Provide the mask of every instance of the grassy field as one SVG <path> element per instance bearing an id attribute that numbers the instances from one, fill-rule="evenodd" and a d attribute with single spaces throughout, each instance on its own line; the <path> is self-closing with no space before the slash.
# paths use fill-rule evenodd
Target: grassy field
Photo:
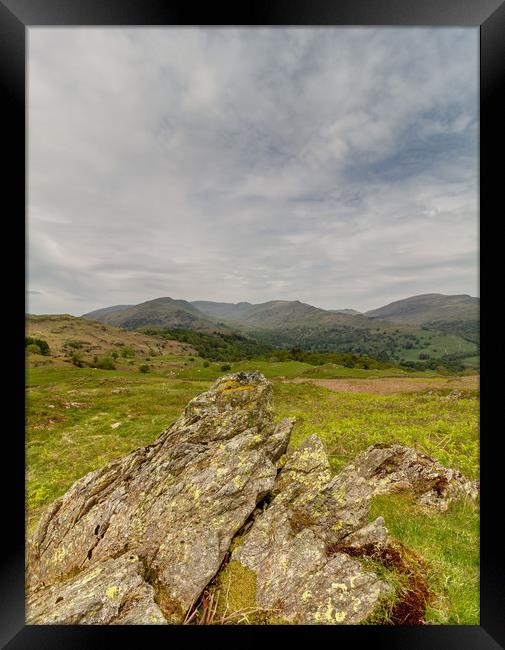
<path id="1" fill-rule="evenodd" d="M 466 353 L 470 353 L 477 350 L 477 346 L 473 343 L 451 334 L 436 334 L 432 332 L 424 332 L 418 335 L 421 347 L 417 345 L 415 349 L 403 349 L 399 355 L 400 359 L 406 361 L 418 361 L 420 352 L 429 354 L 431 358 L 436 358 L 445 354 Z"/>
<path id="2" fill-rule="evenodd" d="M 33 529 L 44 507 L 66 491 L 77 478 L 138 447 L 150 443 L 177 418 L 189 399 L 206 389 L 214 379 L 223 374 L 222 363 L 207 363 L 198 357 L 162 355 L 151 358 L 123 359 L 116 370 L 79 368 L 63 362 L 27 368 L 26 433 L 26 494 L 28 531 Z M 257 369 L 273 380 L 276 417 L 296 416 L 291 445 L 296 446 L 308 435 L 317 434 L 325 444 L 335 472 L 368 445 L 379 442 L 397 442 L 413 446 L 471 478 L 477 477 L 479 469 L 478 390 L 473 388 L 455 390 L 434 376 L 429 390 L 423 385 L 415 392 L 402 392 L 400 378 L 389 380 L 377 371 L 317 367 L 294 361 L 276 363 L 245 361 L 231 364 L 231 371 Z M 428 611 L 428 620 L 435 623 L 479 624 L 478 586 L 478 506 L 467 503 L 456 504 L 446 513 L 424 513 L 406 498 L 383 497 L 374 501 L 372 516 L 384 515 L 390 535 L 417 551 L 427 561 L 429 581 L 434 597 Z M 337 391 L 310 382 L 293 383 L 293 379 L 340 376 L 330 374 L 338 371 L 355 384 L 372 379 L 376 382 L 394 381 L 401 386 L 392 393 Z M 150 364 L 149 373 L 138 372 L 142 364 Z M 426 379 L 426 374 L 414 373 Z"/>

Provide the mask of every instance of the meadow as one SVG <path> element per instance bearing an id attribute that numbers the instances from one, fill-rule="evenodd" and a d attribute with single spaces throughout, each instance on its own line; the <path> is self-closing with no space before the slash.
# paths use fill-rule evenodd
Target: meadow
<path id="1" fill-rule="evenodd" d="M 26 369 L 26 486 L 27 530 L 31 532 L 45 507 L 66 491 L 76 479 L 116 458 L 153 441 L 177 418 L 190 399 L 207 388 L 218 376 L 240 370 L 259 370 L 273 382 L 275 418 L 296 417 L 291 443 L 294 448 L 309 435 L 317 434 L 325 445 L 335 472 L 367 446 L 380 442 L 405 444 L 427 453 L 447 466 L 462 471 L 468 478 L 477 478 L 479 471 L 479 394 L 477 377 L 442 377 L 433 372 L 418 373 L 338 367 L 331 364 L 316 367 L 297 361 L 272 362 L 251 360 L 231 363 L 209 362 L 193 355 L 164 355 L 118 360 L 115 371 L 77 366 L 32 354 Z M 427 611 L 427 621 L 435 623 L 479 624 L 479 555 L 478 504 L 467 502 L 456 503 L 443 513 L 426 513 L 406 497 L 389 496 L 374 499 L 371 518 L 383 514 L 391 536 L 415 550 L 427 563 L 427 573 L 433 597 Z M 335 390 L 318 382 L 344 377 L 353 390 Z M 402 383 L 418 382 L 414 390 L 402 390 Z"/>

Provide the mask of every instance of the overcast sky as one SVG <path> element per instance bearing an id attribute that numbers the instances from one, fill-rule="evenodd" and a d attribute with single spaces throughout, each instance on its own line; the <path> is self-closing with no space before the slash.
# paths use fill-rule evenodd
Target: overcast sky
<path id="1" fill-rule="evenodd" d="M 324 308 L 370 309 L 417 293 L 478 294 L 478 28 L 341 28 L 174 28 L 157 29 L 29 28 L 28 107 L 28 312 L 80 314 L 102 306 L 135 303 L 162 296 L 195 300 L 263 302 L 274 299 L 296 299 Z"/>

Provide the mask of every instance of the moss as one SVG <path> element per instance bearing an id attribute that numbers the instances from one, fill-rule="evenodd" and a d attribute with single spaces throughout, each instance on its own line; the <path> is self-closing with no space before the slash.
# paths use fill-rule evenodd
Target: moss
<path id="1" fill-rule="evenodd" d="M 169 624 L 178 624 L 183 621 L 186 613 L 180 602 L 172 597 L 168 592 L 165 586 L 159 581 L 155 571 L 149 567 L 146 558 L 139 557 L 144 569 L 144 579 L 153 587 L 154 593 L 154 600 Z"/>
<path id="2" fill-rule="evenodd" d="M 214 580 L 210 588 L 217 599 L 217 607 L 215 616 L 212 622 L 218 624 L 233 624 L 242 623 L 258 625 L 288 624 L 288 621 L 279 616 L 275 608 L 271 610 L 259 608 L 256 603 L 256 574 L 237 560 L 231 560 L 224 565 Z M 240 538 L 236 538 L 237 544 L 241 543 Z"/>
<path id="3" fill-rule="evenodd" d="M 231 560 L 220 573 L 216 581 L 216 586 L 220 593 L 218 609 L 218 613 L 224 613 L 224 611 L 232 612 L 246 609 L 256 607 L 256 574 L 237 560 Z"/>

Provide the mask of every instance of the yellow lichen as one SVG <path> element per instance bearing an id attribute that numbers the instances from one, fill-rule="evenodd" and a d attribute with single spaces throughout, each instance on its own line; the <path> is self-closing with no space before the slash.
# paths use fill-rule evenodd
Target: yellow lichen
<path id="1" fill-rule="evenodd" d="M 112 586 L 108 588 L 107 587 L 106 594 L 107 598 L 112 599 L 114 599 L 117 595 L 119 591 L 118 587 L 116 586 Z"/>
<path id="2" fill-rule="evenodd" d="M 226 393 L 234 391 L 241 391 L 252 390 L 254 386 L 248 385 L 237 385 L 237 382 L 232 380 L 223 383 L 221 387 L 222 392 Z"/>

